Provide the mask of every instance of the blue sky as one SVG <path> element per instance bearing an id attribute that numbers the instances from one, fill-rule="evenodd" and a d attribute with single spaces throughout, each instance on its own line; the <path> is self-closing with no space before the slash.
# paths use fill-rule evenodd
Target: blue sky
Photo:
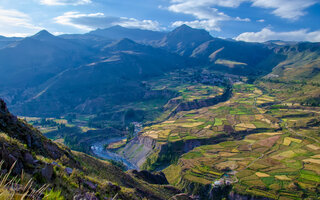
<path id="1" fill-rule="evenodd" d="M 45 29 L 54 34 L 75 33 L 84 33 L 99 28 L 106 28 L 115 25 L 120 25 L 126 27 L 162 31 L 169 31 L 178 26 L 185 24 L 195 28 L 202 28 L 208 30 L 214 37 L 233 38 L 238 40 L 262 42 L 269 40 L 309 41 L 320 42 L 320 0 L 23 0 L 0 0 L 0 35 L 9 36 L 26 36 L 34 34 L 40 30 Z"/>

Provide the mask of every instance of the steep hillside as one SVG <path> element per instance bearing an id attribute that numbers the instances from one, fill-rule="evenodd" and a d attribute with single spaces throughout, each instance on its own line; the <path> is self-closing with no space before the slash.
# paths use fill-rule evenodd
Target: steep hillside
<path id="1" fill-rule="evenodd" d="M 202 44 L 193 50 L 191 57 L 201 60 L 203 65 L 208 65 L 213 66 L 213 68 L 219 69 L 230 72 L 236 74 L 240 74 L 252 76 L 257 76 L 265 74 L 271 71 L 275 65 L 276 65 L 281 61 L 281 57 L 279 58 L 269 49 L 265 45 L 257 43 L 249 43 L 236 41 L 232 41 L 215 38 Z M 266 63 L 266 61 L 270 61 Z"/>
<path id="2" fill-rule="evenodd" d="M 281 62 L 273 69 L 271 73 L 264 77 L 262 81 L 259 82 L 259 85 L 265 88 L 272 94 L 278 97 L 279 99 L 288 101 L 291 103 L 295 103 L 307 105 L 312 106 L 320 106 L 320 92 L 319 88 L 320 72 L 320 43 L 299 43 L 294 45 L 275 48 L 274 50 L 279 54 L 285 56 L 285 59 Z"/>
<path id="3" fill-rule="evenodd" d="M 81 197 L 85 199 L 103 199 L 106 197 L 112 197 L 118 194 L 118 199 L 167 199 L 179 193 L 179 190 L 167 185 L 166 179 L 162 174 L 154 175 L 147 172 L 131 172 L 125 173 L 118 168 L 107 162 L 99 160 L 82 153 L 71 151 L 64 146 L 56 144 L 46 138 L 37 130 L 9 113 L 3 100 L 0 100 L 0 128 L 1 158 L 4 162 L 2 169 L 8 169 L 15 163 L 12 173 L 14 175 L 24 174 L 25 179 L 29 178 L 33 178 L 35 182 L 34 187 L 40 187 L 40 184 L 49 184 L 49 188 L 55 191 L 61 191 L 61 195 L 68 199 L 80 199 Z M 141 176 L 143 173 L 148 175 L 148 177 Z"/>

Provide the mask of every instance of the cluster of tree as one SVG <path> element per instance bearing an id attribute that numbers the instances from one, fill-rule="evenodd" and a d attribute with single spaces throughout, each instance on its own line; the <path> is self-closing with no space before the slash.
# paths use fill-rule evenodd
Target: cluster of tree
<path id="1" fill-rule="evenodd" d="M 53 120 L 49 119 L 48 120 L 44 118 L 43 117 L 40 121 L 36 121 L 32 124 L 34 125 L 38 126 L 37 125 L 45 127 L 51 127 L 56 126 L 59 124 L 57 123 Z"/>
<path id="2" fill-rule="evenodd" d="M 132 122 L 128 127 L 128 130 L 127 141 L 129 141 L 133 138 L 135 137 L 135 126 Z"/>
<path id="3" fill-rule="evenodd" d="M 301 101 L 301 105 L 309 106 L 318 107 L 320 106 L 320 97 L 312 97 L 314 98 L 309 98 L 305 100 L 302 102 Z"/>

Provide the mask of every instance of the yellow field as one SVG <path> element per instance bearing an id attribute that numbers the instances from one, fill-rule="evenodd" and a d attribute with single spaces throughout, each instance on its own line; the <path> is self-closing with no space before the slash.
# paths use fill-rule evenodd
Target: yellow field
<path id="1" fill-rule="evenodd" d="M 223 152 L 219 152 L 219 155 L 223 157 L 230 157 L 236 155 L 237 155 L 237 153 Z"/>
<path id="2" fill-rule="evenodd" d="M 276 175 L 275 178 L 276 178 L 283 181 L 291 181 L 291 179 L 285 175 Z"/>
<path id="3" fill-rule="evenodd" d="M 175 122 L 176 121 L 165 121 L 162 123 L 167 124 L 171 124 Z"/>
<path id="4" fill-rule="evenodd" d="M 287 151 L 286 151 L 274 156 L 271 157 L 277 160 L 281 160 L 287 158 L 291 158 L 295 156 L 296 154 L 291 150 Z"/>
<path id="5" fill-rule="evenodd" d="M 55 123 L 62 124 L 68 124 L 67 120 L 63 119 L 57 119 L 53 121 L 57 122 Z"/>
<path id="6" fill-rule="evenodd" d="M 308 163 L 312 163 L 319 164 L 320 166 L 320 160 L 318 159 L 306 159 L 302 161 Z"/>
<path id="7" fill-rule="evenodd" d="M 269 177 L 271 176 L 265 173 L 257 172 L 255 174 L 259 177 Z"/>
<path id="8" fill-rule="evenodd" d="M 145 132 L 144 135 L 151 137 L 151 138 L 156 139 L 158 138 L 158 135 L 159 131 L 147 131 L 149 132 Z"/>
<path id="9" fill-rule="evenodd" d="M 320 148 L 320 147 L 317 146 L 313 144 L 310 144 L 306 146 L 309 148 L 315 150 L 319 150 Z"/>
<path id="10" fill-rule="evenodd" d="M 236 127 L 244 128 L 249 129 L 255 129 L 256 128 L 254 124 L 246 123 L 239 123 L 241 124 L 237 124 Z"/>
<path id="11" fill-rule="evenodd" d="M 290 137 L 286 137 L 283 142 L 283 145 L 289 146 L 291 143 L 292 142 L 301 143 L 302 141 L 302 140 Z"/>
<path id="12" fill-rule="evenodd" d="M 270 136 L 279 135 L 283 133 L 281 132 L 271 132 L 269 133 L 260 133 L 262 134 Z"/>
<path id="13" fill-rule="evenodd" d="M 315 155 L 310 158 L 313 158 L 320 159 L 320 154 L 316 155 Z"/>
<path id="14" fill-rule="evenodd" d="M 80 127 L 83 132 L 86 132 L 90 130 L 96 130 L 96 128 L 84 127 L 82 126 Z"/>
<path id="15" fill-rule="evenodd" d="M 185 128 L 189 128 L 196 127 L 200 125 L 204 124 L 204 122 L 198 122 L 194 123 L 185 123 L 175 124 L 177 125 Z"/>

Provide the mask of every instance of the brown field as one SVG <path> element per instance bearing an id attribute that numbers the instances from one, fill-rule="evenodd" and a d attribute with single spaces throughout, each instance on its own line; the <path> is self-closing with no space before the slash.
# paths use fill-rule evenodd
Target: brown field
<path id="1" fill-rule="evenodd" d="M 270 137 L 266 139 L 258 141 L 257 145 L 258 144 L 262 146 L 265 146 L 270 148 L 271 147 L 277 142 L 278 139 L 279 141 L 280 136 L 272 136 L 274 137 Z"/>

